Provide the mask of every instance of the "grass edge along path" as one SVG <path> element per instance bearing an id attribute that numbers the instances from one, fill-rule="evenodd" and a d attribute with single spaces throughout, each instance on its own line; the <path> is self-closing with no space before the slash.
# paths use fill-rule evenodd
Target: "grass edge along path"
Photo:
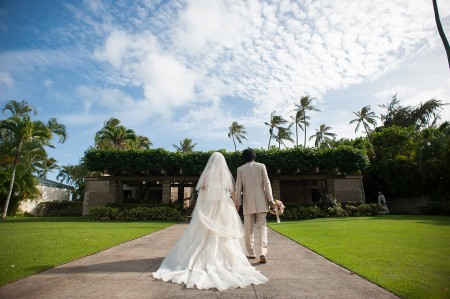
<path id="1" fill-rule="evenodd" d="M 450 217 L 402 215 L 388 215 L 376 217 L 327 218 L 299 221 L 286 221 L 279 224 L 275 223 L 269 223 L 269 227 L 330 260 L 373 282 L 403 298 L 450 298 Z"/>
<path id="2" fill-rule="evenodd" d="M 83 257 L 94 254 L 120 244 L 160 230 L 175 224 L 174 222 L 98 222 L 85 217 L 32 217 L 28 218 L 11 218 L 0 222 L 0 277 L 0 286 L 4 285 Z"/>

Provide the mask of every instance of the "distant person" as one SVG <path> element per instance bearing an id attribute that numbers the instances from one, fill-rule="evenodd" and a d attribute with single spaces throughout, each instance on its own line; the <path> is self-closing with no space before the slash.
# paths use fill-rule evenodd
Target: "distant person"
<path id="1" fill-rule="evenodd" d="M 384 214 L 388 214 L 390 212 L 387 205 L 385 196 L 383 195 L 381 191 L 378 191 L 378 204 L 382 205 L 382 206 L 384 210 L 382 213 Z"/>
<path id="2" fill-rule="evenodd" d="M 236 204 L 238 211 L 242 202 L 241 195 L 241 190 L 243 194 L 243 208 L 245 232 L 245 241 L 248 258 L 253 259 L 259 254 L 261 264 L 267 262 L 267 232 L 266 217 L 268 210 L 268 204 L 273 205 L 272 188 L 267 173 L 265 164 L 255 162 L 256 154 L 253 149 L 247 149 L 243 151 L 243 158 L 246 163 L 237 169 L 236 194 Z M 256 221 L 256 240 L 255 242 L 254 225 Z"/>
<path id="3" fill-rule="evenodd" d="M 244 243 L 244 232 L 241 221 L 234 202 L 234 191 L 235 182 L 223 155 L 216 151 L 210 157 L 199 179 L 196 189 L 199 193 L 189 226 L 165 258 L 157 271 L 152 274 L 155 278 L 180 284 L 185 283 L 187 288 L 209 289 L 216 288 L 220 291 L 230 289 L 247 287 L 252 284 L 256 285 L 264 283 L 269 280 L 253 267 L 246 258 Z"/>

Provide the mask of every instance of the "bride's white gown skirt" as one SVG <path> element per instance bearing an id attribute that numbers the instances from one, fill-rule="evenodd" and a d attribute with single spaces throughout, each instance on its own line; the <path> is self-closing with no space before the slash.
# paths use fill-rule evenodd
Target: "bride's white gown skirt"
<path id="1" fill-rule="evenodd" d="M 152 274 L 155 278 L 180 284 L 185 283 L 187 288 L 196 287 L 200 289 L 216 288 L 220 290 L 233 289 L 239 287 L 243 288 L 253 284 L 257 285 L 267 282 L 267 278 L 254 268 L 248 261 L 244 252 L 244 234 L 242 224 L 233 202 L 225 190 L 220 189 L 223 184 L 208 184 L 207 190 L 201 190 L 192 217 L 191 223 L 161 264 L 160 268 Z"/>

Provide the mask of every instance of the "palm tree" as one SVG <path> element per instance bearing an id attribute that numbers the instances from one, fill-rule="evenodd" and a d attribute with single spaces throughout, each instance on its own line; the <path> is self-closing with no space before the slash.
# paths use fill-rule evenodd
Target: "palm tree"
<path id="1" fill-rule="evenodd" d="M 316 128 L 316 133 L 309 137 L 309 141 L 315 138 L 315 147 L 319 147 L 323 144 L 327 144 L 337 137 L 335 136 L 338 136 L 334 133 L 329 132 L 332 128 L 333 127 L 329 127 L 324 124 L 322 124 L 318 130 Z"/>
<path id="2" fill-rule="evenodd" d="M 58 124 L 56 120 L 50 120 L 48 126 L 41 121 L 32 121 L 29 113 L 33 111 L 35 116 L 36 110 L 25 101 L 19 102 L 11 100 L 4 107 L 3 112 L 8 111 L 12 114 L 12 116 L 0 122 L 0 129 L 3 129 L 9 135 L 11 142 L 14 146 L 15 150 L 10 183 L 8 190 L 8 194 L 5 203 L 2 218 L 6 218 L 9 204 L 12 194 L 18 164 L 22 154 L 22 148 L 29 143 L 34 142 L 40 146 L 52 146 L 50 142 L 52 138 L 52 132 L 60 137 L 60 143 L 64 142 L 66 135 L 65 127 Z"/>
<path id="3" fill-rule="evenodd" d="M 269 132 L 270 136 L 269 138 L 268 149 L 270 148 L 270 144 L 272 137 L 275 137 L 274 130 L 276 128 L 278 129 L 282 125 L 286 124 L 288 122 L 282 116 L 274 114 L 277 112 L 273 111 L 271 114 L 269 123 L 265 122 L 265 125 L 269 126 Z"/>
<path id="4" fill-rule="evenodd" d="M 190 138 L 186 138 L 181 141 L 180 140 L 180 145 L 178 146 L 174 144 L 173 145 L 177 152 L 185 153 L 189 153 L 193 152 L 194 146 L 198 144 L 196 143 L 193 144 L 191 139 Z"/>
<path id="5" fill-rule="evenodd" d="M 305 123 L 308 127 L 310 123 L 306 120 L 308 120 L 311 118 L 309 116 L 305 116 L 303 115 L 303 111 L 296 109 L 292 110 L 297 112 L 296 113 L 295 116 L 290 116 L 293 122 L 294 125 L 295 123 L 296 142 L 296 146 L 298 146 L 298 128 L 299 128 L 304 131 L 304 129 Z"/>
<path id="6" fill-rule="evenodd" d="M 377 117 L 373 111 L 372 112 L 370 106 L 366 106 L 361 109 L 362 110 L 357 112 L 353 112 L 353 114 L 357 116 L 357 118 L 350 121 L 349 124 L 357 123 L 357 125 L 355 129 L 355 134 L 357 131 L 362 123 L 364 127 L 367 134 L 368 136 L 371 130 L 370 125 L 376 126 L 377 122 L 376 119 Z"/>
<path id="7" fill-rule="evenodd" d="M 146 137 L 138 135 L 135 139 L 129 140 L 128 140 L 125 142 L 127 147 L 130 149 L 135 149 L 139 150 L 144 149 L 148 149 L 153 145 L 151 141 L 150 141 L 148 137 Z"/>
<path id="8" fill-rule="evenodd" d="M 242 139 L 248 140 L 247 139 L 244 135 L 248 134 L 247 133 L 244 126 L 240 124 L 236 121 L 234 121 L 229 128 L 229 130 L 228 137 L 232 139 L 233 143 L 234 143 L 235 151 L 237 151 L 235 139 L 241 144 L 242 144 Z"/>
<path id="9" fill-rule="evenodd" d="M 124 126 L 120 125 L 120 121 L 113 117 L 105 121 L 104 126 L 101 130 L 96 133 L 95 138 L 96 147 L 101 149 L 108 148 L 113 148 L 124 149 L 127 147 L 127 143 L 133 141 L 136 137 L 135 131 L 128 129 Z"/>
<path id="10" fill-rule="evenodd" d="M 448 41 L 446 37 L 443 29 L 442 24 L 440 20 L 438 8 L 436 0 L 433 0 L 433 5 L 435 17 L 435 19 L 439 34 L 443 43 L 444 47 L 446 51 L 448 62 L 450 68 L 450 46 Z"/>
<path id="11" fill-rule="evenodd" d="M 309 96 L 302 96 L 299 101 L 299 104 L 295 104 L 295 105 L 297 109 L 298 110 L 302 111 L 303 118 L 304 136 L 304 147 L 306 147 L 306 135 L 307 137 L 306 127 L 310 124 L 306 121 L 310 118 L 306 115 L 306 111 L 315 111 L 320 112 L 320 110 L 312 105 L 312 100 L 313 102 L 314 98 L 312 98 L 308 95 Z"/>
<path id="12" fill-rule="evenodd" d="M 49 158 L 47 158 L 43 161 L 38 164 L 38 167 L 41 169 L 38 171 L 39 177 L 43 178 L 47 178 L 48 171 L 49 172 L 53 172 L 53 170 L 58 169 L 59 169 L 59 166 L 57 164 L 58 161 L 55 159 L 51 157 Z"/>
<path id="13" fill-rule="evenodd" d="M 295 141 L 291 138 L 291 129 L 292 123 L 290 126 L 286 128 L 284 127 L 279 127 L 278 130 L 276 137 L 275 135 L 275 140 L 277 141 L 279 145 L 279 149 L 281 148 L 281 144 L 282 144 L 286 147 L 284 140 L 287 140 L 293 142 Z"/>

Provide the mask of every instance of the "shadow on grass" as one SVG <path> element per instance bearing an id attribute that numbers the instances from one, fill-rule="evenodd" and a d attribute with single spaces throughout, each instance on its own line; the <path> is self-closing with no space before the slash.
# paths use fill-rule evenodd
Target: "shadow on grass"
<path id="1" fill-rule="evenodd" d="M 157 258 L 139 259 L 99 263 L 83 265 L 73 265 L 67 264 L 54 268 L 50 265 L 41 265 L 28 268 L 26 269 L 39 272 L 46 271 L 40 274 L 46 275 L 61 274 L 91 274 L 108 273 L 137 272 L 135 273 L 147 272 L 151 273 L 158 269 L 164 258 L 162 256 Z"/>

